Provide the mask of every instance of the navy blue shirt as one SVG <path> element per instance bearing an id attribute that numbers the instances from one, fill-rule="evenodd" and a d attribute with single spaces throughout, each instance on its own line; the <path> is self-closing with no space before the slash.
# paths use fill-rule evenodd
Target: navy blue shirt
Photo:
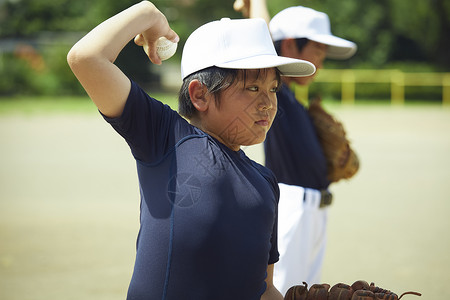
<path id="1" fill-rule="evenodd" d="M 266 287 L 265 281 L 267 265 L 278 261 L 277 238 L 277 207 L 279 192 L 274 175 L 266 168 L 252 161 L 241 151 L 233 151 L 189 123 L 167 106 L 150 97 L 132 81 L 132 87 L 122 116 L 115 119 L 105 118 L 127 141 L 136 160 L 141 194 L 140 230 L 137 242 L 136 261 L 127 299 L 191 299 L 195 300 L 232 299 L 259 300 Z"/>
<path id="2" fill-rule="evenodd" d="M 277 94 L 278 102 L 278 112 L 272 126 L 267 135 L 264 146 L 266 160 L 265 165 L 274 172 L 278 182 L 293 185 L 316 189 L 326 189 L 330 183 L 327 177 L 327 169 L 326 160 L 322 149 L 316 134 L 314 126 L 306 108 L 296 100 L 294 93 L 285 84 Z"/>

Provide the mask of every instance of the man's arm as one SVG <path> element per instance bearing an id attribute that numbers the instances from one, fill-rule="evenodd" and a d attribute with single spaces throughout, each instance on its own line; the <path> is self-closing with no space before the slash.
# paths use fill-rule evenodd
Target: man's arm
<path id="1" fill-rule="evenodd" d="M 272 265 L 268 265 L 267 272 L 266 283 L 267 287 L 265 293 L 262 295 L 261 300 L 283 300 L 284 298 L 281 293 L 277 290 L 273 283 L 274 264 L 270 264 Z"/>
<path id="2" fill-rule="evenodd" d="M 137 36 L 136 43 L 143 47 L 152 62 L 160 65 L 160 60 L 156 53 L 155 41 L 162 36 L 173 41 L 178 41 L 178 36 L 171 30 L 165 17 L 153 4 L 147 1 L 143 1 L 119 13 L 97 26 L 73 46 L 69 52 L 67 58 L 70 67 L 90 97 L 102 113 L 109 117 L 116 117 L 121 115 L 132 84 L 127 77 L 114 63 L 118 55 L 128 42 Z"/>

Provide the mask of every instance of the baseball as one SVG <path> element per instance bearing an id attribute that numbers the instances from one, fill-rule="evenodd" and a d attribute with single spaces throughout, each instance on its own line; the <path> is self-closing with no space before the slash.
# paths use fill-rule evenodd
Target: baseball
<path id="1" fill-rule="evenodd" d="M 160 37 L 157 41 L 156 43 L 156 47 L 157 53 L 160 59 L 163 61 L 168 59 L 174 55 L 176 51 L 177 47 L 177 43 L 174 43 L 170 41 L 164 37 Z"/>

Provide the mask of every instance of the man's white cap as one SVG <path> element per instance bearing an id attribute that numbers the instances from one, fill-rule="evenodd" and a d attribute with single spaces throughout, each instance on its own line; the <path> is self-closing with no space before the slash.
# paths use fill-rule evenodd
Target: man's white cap
<path id="1" fill-rule="evenodd" d="M 329 18 L 327 14 L 302 6 L 296 6 L 287 8 L 281 11 L 271 19 L 269 26 L 273 41 L 278 41 L 290 38 L 304 38 L 324 44 L 328 45 L 327 57 L 335 59 L 347 59 L 354 55 L 357 49 L 357 45 L 350 41 L 334 36 L 331 32 Z"/>
<path id="2" fill-rule="evenodd" d="M 201 26 L 192 33 L 187 40 L 184 46 L 181 63 L 181 71 L 182 79 L 193 73 L 206 68 L 214 66 L 222 68 L 235 69 L 259 69 L 277 67 L 282 76 L 307 76 L 312 75 L 315 71 L 315 67 L 312 63 L 302 60 L 278 56 L 274 47 L 267 25 L 263 19 L 237 19 L 233 20 L 225 18 L 219 21 L 214 21 Z"/>

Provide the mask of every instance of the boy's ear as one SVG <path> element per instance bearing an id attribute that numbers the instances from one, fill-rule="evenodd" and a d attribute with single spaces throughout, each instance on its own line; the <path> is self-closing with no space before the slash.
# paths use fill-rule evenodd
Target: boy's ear
<path id="1" fill-rule="evenodd" d="M 208 108 L 208 100 L 206 96 L 207 92 L 207 90 L 205 86 L 197 80 L 194 80 L 189 83 L 189 87 L 188 88 L 191 101 L 194 106 L 199 112 L 203 112 L 207 110 Z"/>

